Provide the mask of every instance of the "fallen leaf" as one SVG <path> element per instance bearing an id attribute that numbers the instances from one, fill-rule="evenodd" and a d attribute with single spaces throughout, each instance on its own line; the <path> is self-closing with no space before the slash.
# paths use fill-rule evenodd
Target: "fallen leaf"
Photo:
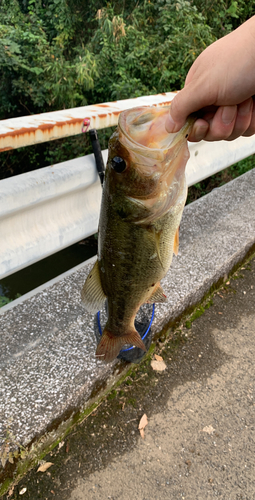
<path id="1" fill-rule="evenodd" d="M 27 490 L 27 488 L 26 487 L 22 488 L 19 492 L 19 495 L 23 495 Z"/>
<path id="2" fill-rule="evenodd" d="M 37 472 L 44 472 L 53 465 L 54 465 L 54 464 L 50 462 L 47 462 L 43 464 L 37 469 Z"/>
<path id="3" fill-rule="evenodd" d="M 163 361 L 163 358 L 160 356 L 156 354 L 154 354 L 154 356 L 155 360 L 159 361 Z"/>
<path id="4" fill-rule="evenodd" d="M 152 360 L 151 362 L 151 366 L 154 371 L 158 371 L 160 372 L 165 370 L 166 369 L 166 365 L 164 361 Z"/>
<path id="5" fill-rule="evenodd" d="M 202 431 L 207 433 L 211 435 L 216 430 L 210 425 L 205 427 L 204 427 Z"/>
<path id="6" fill-rule="evenodd" d="M 144 429 L 140 429 L 140 434 L 143 440 L 145 437 Z"/>
<path id="7" fill-rule="evenodd" d="M 147 426 L 148 422 L 148 419 L 146 414 L 144 414 L 140 420 L 138 429 L 141 430 L 139 429 L 143 429 Z"/>
<path id="8" fill-rule="evenodd" d="M 67 454 L 69 451 L 69 441 L 67 441 L 66 448 L 65 452 L 66 451 Z"/>
<path id="9" fill-rule="evenodd" d="M 141 437 L 144 439 L 144 428 L 147 426 L 148 422 L 147 416 L 145 413 L 140 420 L 139 424 L 138 429 L 140 432 Z"/>

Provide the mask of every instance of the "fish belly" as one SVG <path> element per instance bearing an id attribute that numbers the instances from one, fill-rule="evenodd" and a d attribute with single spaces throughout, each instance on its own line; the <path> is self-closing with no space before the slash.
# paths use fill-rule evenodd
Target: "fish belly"
<path id="1" fill-rule="evenodd" d="M 170 266 L 172 259 L 175 235 L 180 223 L 183 206 L 179 206 L 176 210 L 171 210 L 153 223 L 147 226 L 143 224 L 141 225 L 124 220 L 115 213 L 107 212 L 111 223 L 106 225 L 103 219 L 103 237 L 99 244 L 101 248 L 99 259 L 99 267 L 102 287 L 108 300 L 109 322 L 114 329 L 117 335 L 123 334 L 123 329 L 133 322 L 136 314 L 141 305 L 149 300 L 160 280 L 164 277 Z M 101 226 L 99 232 L 99 239 L 101 234 Z"/>

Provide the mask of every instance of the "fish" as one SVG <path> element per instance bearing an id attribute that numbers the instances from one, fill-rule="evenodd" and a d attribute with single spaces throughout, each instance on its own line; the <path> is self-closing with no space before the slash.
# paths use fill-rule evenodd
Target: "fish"
<path id="1" fill-rule="evenodd" d="M 82 302 L 88 312 L 94 313 L 103 308 L 106 300 L 108 305 L 108 319 L 96 351 L 96 356 L 107 363 L 113 361 L 125 345 L 132 345 L 146 351 L 145 346 L 134 324 L 136 314 L 143 303 L 162 303 L 167 300 L 160 283 L 171 265 L 173 253 L 178 254 L 180 222 L 187 195 L 187 189 L 185 177 L 185 167 L 189 157 L 187 139 L 195 120 L 190 116 L 182 129 L 176 134 L 167 133 L 165 123 L 170 107 L 141 106 L 121 112 L 117 128 L 109 140 L 108 157 L 102 196 L 98 235 L 98 249 L 97 260 L 87 278 L 81 293 Z"/>

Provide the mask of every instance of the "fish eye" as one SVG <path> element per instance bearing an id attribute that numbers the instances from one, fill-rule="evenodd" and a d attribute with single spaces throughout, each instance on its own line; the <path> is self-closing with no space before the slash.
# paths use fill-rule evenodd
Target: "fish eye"
<path id="1" fill-rule="evenodd" d="M 118 173 L 122 173 L 126 168 L 126 164 L 125 160 L 120 157 L 117 157 L 117 156 L 113 158 L 112 161 L 111 165 L 114 170 Z"/>

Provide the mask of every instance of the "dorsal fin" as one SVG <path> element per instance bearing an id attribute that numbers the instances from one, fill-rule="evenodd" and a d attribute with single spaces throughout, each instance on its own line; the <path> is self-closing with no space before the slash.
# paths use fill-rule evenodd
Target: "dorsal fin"
<path id="1" fill-rule="evenodd" d="M 86 310 L 91 313 L 95 313 L 102 308 L 106 300 L 106 296 L 103 291 L 100 278 L 99 269 L 99 264 L 97 260 L 87 278 L 81 292 L 81 296 L 82 302 Z"/>

